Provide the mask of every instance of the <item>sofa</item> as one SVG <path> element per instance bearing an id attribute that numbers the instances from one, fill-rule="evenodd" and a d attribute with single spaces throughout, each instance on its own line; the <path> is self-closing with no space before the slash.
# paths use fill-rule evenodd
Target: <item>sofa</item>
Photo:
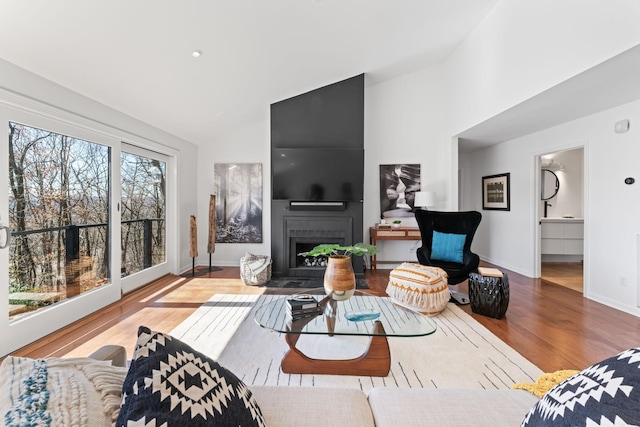
<path id="1" fill-rule="evenodd" d="M 358 389 L 306 387 L 286 387 L 252 386 L 251 391 L 259 406 L 267 426 L 312 426 L 316 427 L 344 425 L 353 426 L 408 426 L 412 425 L 429 426 L 461 426 L 465 425 L 484 426 L 518 426 L 525 415 L 539 399 L 525 390 L 451 390 L 425 389 L 374 388 L 367 394 Z M 93 361 L 108 361 L 112 367 L 111 372 L 121 388 L 128 370 L 125 349 L 119 346 L 108 345 L 98 350 L 88 358 L 67 359 L 78 366 L 73 369 L 80 370 L 80 366 Z M 112 405 L 110 413 L 88 414 L 88 425 L 111 425 L 117 416 Z M 5 392 L 11 370 L 12 358 L 7 358 L 8 362 L 0 367 L 0 391 Z M 3 399 L 0 408 L 4 417 L 9 399 Z M 69 421 L 67 417 L 64 423 L 53 420 L 53 425 L 65 425 Z M 96 394 L 104 394 L 105 390 L 97 390 Z M 121 399 L 119 392 L 116 398 Z"/>
<path id="2" fill-rule="evenodd" d="M 128 362 L 125 349 L 118 346 L 105 346 L 87 358 L 53 358 L 37 360 L 7 357 L 0 367 L 0 419 L 8 426 L 37 425 L 65 426 L 70 425 L 103 426 L 118 425 L 145 425 L 150 426 L 197 425 L 336 426 L 497 426 L 572 425 L 630 425 L 622 422 L 632 422 L 635 426 L 640 418 L 638 406 L 640 349 L 632 349 L 597 364 L 553 388 L 541 399 L 526 390 L 458 390 L 403 388 L 373 388 L 367 393 L 357 389 L 337 388 L 252 386 L 250 391 L 234 376 L 212 361 L 169 336 L 141 327 L 133 358 Z M 208 409 L 199 403 L 212 403 L 211 394 L 199 396 L 192 392 L 201 388 L 191 386 L 207 382 L 193 366 L 208 369 L 222 386 L 213 388 L 224 403 Z M 180 392 L 180 400 L 173 400 L 171 387 L 153 391 L 154 398 L 161 396 L 162 404 L 139 391 L 156 381 L 163 384 L 170 378 L 173 384 L 187 389 Z M 44 386 L 36 379 L 44 369 L 59 387 Z M 607 418 L 612 424 L 588 424 L 585 417 L 595 415 L 599 422 Z M 180 419 L 154 418 L 160 413 L 176 412 Z M 241 402 L 241 412 L 233 413 L 232 394 Z M 558 410 L 560 400 L 570 402 L 571 409 Z M 582 396 L 576 392 L 576 385 L 589 385 Z M 557 390 L 555 401 L 553 391 L 568 382 L 568 390 Z M 240 421 L 249 411 L 255 418 L 249 421 Z M 27 381 L 18 375 L 21 371 L 29 372 Z M 190 406 L 186 404 L 189 399 L 199 404 Z M 552 401 L 542 405 L 549 394 Z M 152 365 L 155 374 L 145 371 Z M 192 418 L 199 411 L 203 417 Z M 40 403 L 47 409 L 38 411 Z M 22 403 L 23 394 L 30 394 Z M 42 398 L 45 387 L 49 393 Z M 34 419 L 50 422 L 37 423 Z"/>
<path id="3" fill-rule="evenodd" d="M 536 396 L 524 390 L 456 390 L 401 388 L 373 388 L 366 394 L 360 390 L 352 389 L 277 387 L 259 387 L 253 386 L 252 391 L 263 412 L 267 426 L 376 426 L 381 427 L 416 426 L 519 426 L 525 416 L 538 400 Z"/>

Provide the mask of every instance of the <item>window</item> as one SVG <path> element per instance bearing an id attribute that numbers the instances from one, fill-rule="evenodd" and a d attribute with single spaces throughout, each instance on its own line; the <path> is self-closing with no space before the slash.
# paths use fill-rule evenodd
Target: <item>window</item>
<path id="1" fill-rule="evenodd" d="M 124 277 L 162 263 L 166 262 L 166 234 L 165 227 L 166 197 L 166 162 L 136 154 L 123 151 L 121 155 L 121 181 L 122 185 L 121 204 L 122 229 L 121 234 L 121 276 Z"/>
<path id="2" fill-rule="evenodd" d="M 9 318 L 14 319 L 39 309 L 99 287 L 109 282 L 109 212 L 110 182 L 109 165 L 111 152 L 109 147 L 61 134 L 9 121 L 9 221 L 12 234 L 9 257 Z"/>

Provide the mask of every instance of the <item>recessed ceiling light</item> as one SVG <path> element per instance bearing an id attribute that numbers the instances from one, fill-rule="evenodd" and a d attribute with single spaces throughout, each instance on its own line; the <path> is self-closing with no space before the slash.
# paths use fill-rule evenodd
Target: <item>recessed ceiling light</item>
<path id="1" fill-rule="evenodd" d="M 199 57 L 203 54 L 201 50 L 195 50 L 192 52 L 192 56 L 195 58 Z"/>

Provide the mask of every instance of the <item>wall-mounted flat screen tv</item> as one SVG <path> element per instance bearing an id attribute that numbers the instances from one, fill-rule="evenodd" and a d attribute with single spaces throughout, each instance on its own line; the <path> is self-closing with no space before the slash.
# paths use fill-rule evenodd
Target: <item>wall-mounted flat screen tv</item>
<path id="1" fill-rule="evenodd" d="M 311 201 L 362 201 L 363 197 L 364 165 L 364 149 L 314 148 L 272 148 L 272 200 Z"/>

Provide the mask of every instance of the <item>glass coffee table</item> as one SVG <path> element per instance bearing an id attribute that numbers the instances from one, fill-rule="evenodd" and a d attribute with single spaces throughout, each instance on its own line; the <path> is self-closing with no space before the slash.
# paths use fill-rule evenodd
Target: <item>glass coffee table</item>
<path id="1" fill-rule="evenodd" d="M 322 287 L 286 296 L 259 307 L 255 314 L 255 320 L 261 327 L 284 334 L 289 350 L 282 359 L 281 366 L 283 372 L 301 374 L 323 374 L 369 376 L 387 376 L 390 370 L 391 358 L 387 337 L 413 337 L 429 335 L 436 331 L 436 324 L 432 319 L 420 313 L 412 311 L 395 304 L 388 297 L 380 297 L 357 290 L 353 296 L 345 300 L 337 300 L 326 294 Z M 370 336 L 369 346 L 362 355 L 353 359 L 332 360 L 311 358 L 302 353 L 296 346 L 300 335 L 357 336 Z M 287 311 L 287 298 L 303 295 L 309 295 L 319 303 L 320 311 L 316 314 L 311 314 L 306 317 L 293 319 Z"/>

